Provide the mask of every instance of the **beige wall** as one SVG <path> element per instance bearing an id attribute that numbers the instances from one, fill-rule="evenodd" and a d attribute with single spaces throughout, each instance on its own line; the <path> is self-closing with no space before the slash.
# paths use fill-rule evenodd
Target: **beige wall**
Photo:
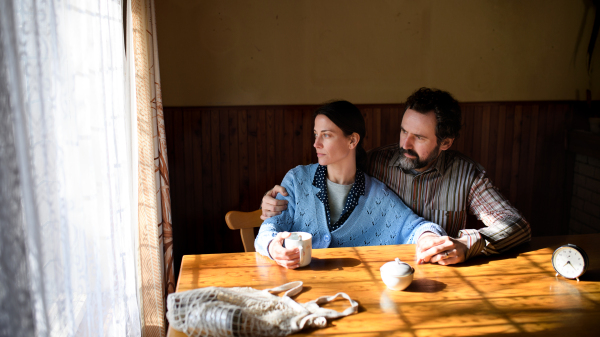
<path id="1" fill-rule="evenodd" d="M 273 104 L 316 104 L 332 99 L 346 99 L 356 103 L 399 103 L 418 87 L 429 86 L 451 91 L 459 101 L 571 100 L 585 98 L 585 90 L 590 88 L 594 99 L 600 99 L 600 76 L 587 73 L 586 52 L 593 21 L 593 10 L 586 11 L 586 0 L 538 0 L 402 1 L 366 0 L 362 1 L 332 0 L 297 1 L 156 0 L 160 66 L 164 106 L 252 105 Z M 592 65 L 600 66 L 600 42 Z"/>

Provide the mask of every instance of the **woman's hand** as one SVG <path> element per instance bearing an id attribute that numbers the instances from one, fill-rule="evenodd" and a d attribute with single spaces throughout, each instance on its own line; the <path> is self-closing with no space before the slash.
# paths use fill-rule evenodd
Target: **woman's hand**
<path id="1" fill-rule="evenodd" d="M 300 259 L 299 248 L 287 249 L 283 247 L 283 243 L 284 239 L 289 237 L 292 234 L 288 232 L 279 232 L 275 238 L 269 243 L 268 251 L 271 256 L 276 263 L 281 266 L 288 269 L 295 269 L 299 267 Z"/>

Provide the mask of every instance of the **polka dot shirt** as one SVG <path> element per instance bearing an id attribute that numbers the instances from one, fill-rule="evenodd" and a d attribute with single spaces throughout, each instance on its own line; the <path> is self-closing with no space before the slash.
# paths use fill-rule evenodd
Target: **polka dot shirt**
<path id="1" fill-rule="evenodd" d="M 354 209 L 358 204 L 360 196 L 365 195 L 365 180 L 363 172 L 357 168 L 355 181 L 348 195 L 341 215 L 339 219 L 335 224 L 331 224 L 330 211 L 328 200 L 328 196 L 326 180 L 327 174 L 327 166 L 319 165 L 316 170 L 312 185 L 320 189 L 320 190 L 317 194 L 318 199 L 322 202 L 326 211 L 327 222 L 330 233 L 342 226 L 351 214 Z"/>

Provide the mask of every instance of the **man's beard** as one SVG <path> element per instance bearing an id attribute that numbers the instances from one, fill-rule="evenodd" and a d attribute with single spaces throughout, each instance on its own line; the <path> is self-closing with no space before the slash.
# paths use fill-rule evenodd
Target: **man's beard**
<path id="1" fill-rule="evenodd" d="M 400 154 L 400 161 L 399 163 L 401 168 L 405 170 L 410 170 L 419 169 L 423 168 L 427 166 L 437 158 L 439 151 L 440 145 L 438 144 L 435 149 L 431 152 L 429 156 L 423 160 L 419 156 L 416 152 L 410 149 L 409 150 L 405 149 L 400 146 L 399 150 Z M 409 158 L 404 155 L 406 153 L 415 157 L 417 157 L 413 159 Z"/>

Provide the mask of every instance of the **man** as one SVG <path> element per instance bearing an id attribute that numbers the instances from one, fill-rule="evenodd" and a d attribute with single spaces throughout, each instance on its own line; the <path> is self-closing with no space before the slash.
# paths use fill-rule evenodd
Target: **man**
<path id="1" fill-rule="evenodd" d="M 499 192 L 487 177 L 483 167 L 466 156 L 449 149 L 459 134 L 461 126 L 461 111 L 458 102 L 447 92 L 422 87 L 407 99 L 401 126 L 400 142 L 375 149 L 369 152 L 367 173 L 380 180 L 396 193 L 415 213 L 445 229 L 449 236 L 443 237 L 432 235 L 419 241 L 417 249 L 417 259 L 419 263 L 429 262 L 444 265 L 456 264 L 476 256 L 501 253 L 530 240 L 531 236 L 530 226 L 520 214 Z M 285 201 L 274 199 L 277 193 L 287 194 L 283 188 L 277 186 L 262 198 L 263 219 L 279 214 L 287 207 Z M 486 225 L 481 229 L 466 229 L 467 211 L 473 214 Z"/>

